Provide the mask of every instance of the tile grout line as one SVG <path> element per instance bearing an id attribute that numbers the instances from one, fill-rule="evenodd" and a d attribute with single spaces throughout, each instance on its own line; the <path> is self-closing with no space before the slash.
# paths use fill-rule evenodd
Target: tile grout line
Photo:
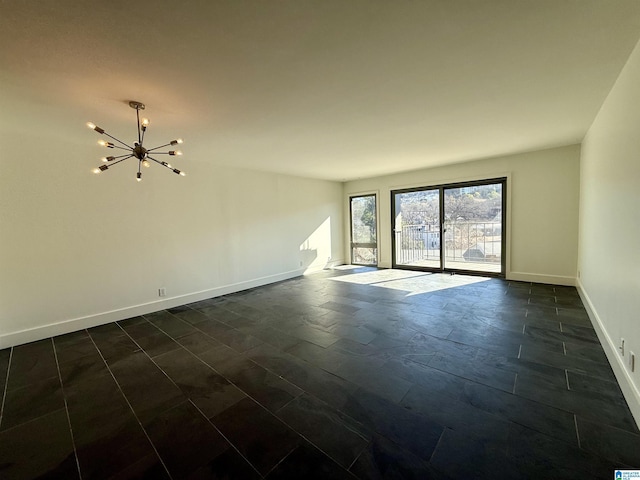
<path id="1" fill-rule="evenodd" d="M 204 418 L 221 436 L 229 445 L 232 448 L 245 460 L 250 467 L 262 477 L 265 478 L 263 476 L 251 462 L 245 456 L 215 424 L 202 411 L 190 398 L 187 398 L 187 402 L 191 404 Z"/>
<path id="2" fill-rule="evenodd" d="M 440 436 L 439 437 L 438 441 L 434 447 L 434 448 L 430 457 L 428 461 L 430 464 L 441 442 L 444 435 L 444 434 L 448 428 L 449 427 L 444 426 Z"/>
<path id="3" fill-rule="evenodd" d="M 266 478 L 281 464 L 297 449 L 299 445 L 295 447 L 289 452 L 279 461 L 262 477 Z"/>
<path id="4" fill-rule="evenodd" d="M 364 453 L 368 447 L 372 442 L 373 441 L 369 441 L 355 457 L 347 469 L 348 472 L 351 472 L 351 469 L 355 464 L 358 460 Z"/>
<path id="5" fill-rule="evenodd" d="M 89 332 L 87 332 L 94 346 L 98 352 L 121 394 L 131 411 L 144 434 L 170 479 L 174 479 L 173 478 L 167 467 L 148 434 L 128 399 L 103 355 Z M 120 325 L 117 326 L 122 329 Z M 129 465 L 124 468 L 130 467 Z"/>
<path id="6" fill-rule="evenodd" d="M 351 463 L 347 469 L 343 466 L 334 458 L 317 445 L 310 439 L 298 431 L 274 413 L 271 414 L 275 417 L 281 422 L 288 427 L 311 445 L 318 449 L 319 452 L 321 452 L 329 458 L 332 462 L 348 471 L 362 453 L 366 449 L 369 444 L 369 442 L 366 443 L 361 452 L 357 455 Z M 368 440 L 359 433 L 352 429 L 347 425 L 343 423 L 339 423 L 342 427 L 358 436 L 364 440 Z M 292 453 L 299 446 L 297 446 L 286 455 L 280 462 L 271 469 L 267 475 L 270 473 Z M 303 392 L 309 395 L 313 395 L 312 394 L 303 390 Z M 321 402 L 326 403 L 321 399 L 319 399 Z M 279 410 L 285 407 L 281 407 Z"/>
<path id="7" fill-rule="evenodd" d="M 82 476 L 77 449 L 69 412 L 67 397 L 61 375 L 60 367 L 57 352 L 56 346 L 53 337 L 51 337 L 51 341 L 58 374 L 58 378 L 62 392 L 63 399 L 65 407 L 65 411 L 70 435 L 76 463 L 76 466 L 80 480 L 82 480 Z"/>
<path id="8" fill-rule="evenodd" d="M 280 407 L 274 412 L 273 411 L 274 415 L 278 412 L 279 412 L 285 408 L 289 405 L 307 392 L 301 389 L 300 389 L 302 393 L 294 397 L 288 401 Z M 284 378 L 280 377 L 281 379 L 285 380 Z"/>
<path id="9" fill-rule="evenodd" d="M 14 347 L 11 347 L 8 361 L 7 372 L 5 376 L 5 383 L 2 396 L 2 400 L 0 404 L 0 428 L 2 424 L 6 394 L 8 390 L 8 386 L 9 376 L 12 360 L 13 355 Z"/>

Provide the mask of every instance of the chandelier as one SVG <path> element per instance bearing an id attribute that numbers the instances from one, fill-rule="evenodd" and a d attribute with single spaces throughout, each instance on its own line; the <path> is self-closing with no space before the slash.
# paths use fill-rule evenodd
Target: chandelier
<path id="1" fill-rule="evenodd" d="M 136 101 L 129 101 L 129 107 L 136 109 L 138 141 L 133 143 L 133 147 L 126 143 L 109 134 L 103 129 L 90 122 L 86 123 L 88 127 L 102 135 L 105 135 L 116 142 L 118 144 L 103 140 L 99 140 L 98 143 L 106 148 L 123 150 L 128 152 L 122 155 L 108 156 L 102 158 L 103 164 L 92 171 L 97 174 L 107 170 L 117 164 L 133 157 L 138 160 L 138 170 L 136 179 L 139 183 L 142 179 L 142 167 L 150 167 L 149 161 L 152 161 L 171 170 L 178 175 L 184 176 L 186 173 L 176 168 L 167 162 L 159 160 L 150 155 L 158 155 L 181 156 L 182 152 L 178 150 L 172 150 L 164 152 L 158 152 L 159 149 L 184 143 L 182 139 L 177 139 L 163 145 L 148 149 L 143 146 L 145 133 L 150 122 L 147 118 L 140 119 L 139 111 L 145 109 L 145 105 Z"/>

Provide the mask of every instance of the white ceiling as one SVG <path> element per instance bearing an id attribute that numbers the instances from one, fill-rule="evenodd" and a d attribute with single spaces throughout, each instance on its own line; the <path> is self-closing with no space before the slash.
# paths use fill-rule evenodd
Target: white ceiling
<path id="1" fill-rule="evenodd" d="M 133 135 L 135 114 L 125 103 L 131 98 L 147 104 L 145 115 L 152 119 L 147 138 L 184 137 L 184 169 L 191 162 L 204 162 L 334 180 L 347 180 L 580 142 L 640 36 L 640 0 L 443 0 L 439 1 L 283 0 L 172 1 L 166 0 L 0 0 L 0 131 L 7 133 L 37 129 L 38 135 L 85 145 L 96 140 L 83 125 L 89 119 L 117 136 Z"/>

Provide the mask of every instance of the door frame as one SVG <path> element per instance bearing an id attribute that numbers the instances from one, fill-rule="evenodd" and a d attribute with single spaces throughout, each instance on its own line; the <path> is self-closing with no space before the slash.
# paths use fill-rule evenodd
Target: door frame
<path id="1" fill-rule="evenodd" d="M 501 177 L 424 186 L 392 190 L 390 191 L 391 201 L 391 244 L 392 268 L 421 271 L 444 273 L 444 272 L 505 278 L 507 270 L 507 198 L 508 176 Z M 445 254 L 444 190 L 449 189 L 479 186 L 497 184 L 502 184 L 501 207 L 501 267 L 500 272 L 488 272 L 446 267 Z M 439 190 L 440 244 L 440 268 L 405 265 L 397 263 L 396 255 L 395 214 L 396 210 L 395 199 L 397 194 L 416 192 L 427 190 Z"/>
<path id="2" fill-rule="evenodd" d="M 379 201 L 377 192 L 371 192 L 373 193 L 351 194 L 348 198 L 349 220 L 349 254 L 350 264 L 354 265 L 373 266 L 378 266 L 380 253 L 379 248 L 379 226 L 378 215 Z M 352 200 L 355 198 L 361 198 L 363 197 L 373 197 L 375 202 L 375 211 L 374 213 L 375 225 L 376 243 L 359 243 L 353 241 L 353 223 Z M 354 262 L 353 253 L 353 249 L 359 246 L 363 248 L 374 248 L 376 253 L 376 264 L 367 264 Z"/>

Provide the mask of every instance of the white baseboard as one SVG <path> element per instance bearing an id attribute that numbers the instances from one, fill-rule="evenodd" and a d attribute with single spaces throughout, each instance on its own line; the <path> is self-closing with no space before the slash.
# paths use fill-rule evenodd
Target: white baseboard
<path id="1" fill-rule="evenodd" d="M 572 286 L 576 286 L 576 278 L 574 277 L 551 275 L 547 275 L 512 271 L 507 273 L 506 278 L 509 280 L 539 283 L 557 285 Z"/>
<path id="2" fill-rule="evenodd" d="M 0 335 L 0 349 L 6 348 L 43 339 L 105 324 L 178 306 L 269 284 L 303 275 L 304 269 L 300 269 L 218 287 L 201 291 L 123 308 L 82 317 L 62 321 L 32 328 Z"/>
<path id="3" fill-rule="evenodd" d="M 327 269 L 339 266 L 345 265 L 346 263 L 343 259 L 339 259 L 337 260 L 332 260 L 327 262 L 323 269 Z"/>
<path id="4" fill-rule="evenodd" d="M 619 355 L 616 343 L 612 340 L 595 308 L 583 286 L 579 278 L 577 279 L 577 289 L 600 341 L 625 398 L 638 427 L 640 428 L 640 390 L 633 380 L 624 363 L 623 358 Z"/>
<path id="5" fill-rule="evenodd" d="M 539 283 L 557 285 L 572 286 L 576 286 L 576 277 L 552 275 L 547 275 L 512 271 L 506 274 L 506 279 L 509 280 Z M 376 266 L 379 268 L 393 268 L 389 262 L 381 262 Z"/>
<path id="6" fill-rule="evenodd" d="M 318 272 L 323 270 L 328 269 L 345 264 L 344 260 L 340 259 L 336 260 L 332 260 L 328 261 L 324 264 L 317 264 L 311 265 L 303 270 L 303 274 L 306 275 Z"/>

